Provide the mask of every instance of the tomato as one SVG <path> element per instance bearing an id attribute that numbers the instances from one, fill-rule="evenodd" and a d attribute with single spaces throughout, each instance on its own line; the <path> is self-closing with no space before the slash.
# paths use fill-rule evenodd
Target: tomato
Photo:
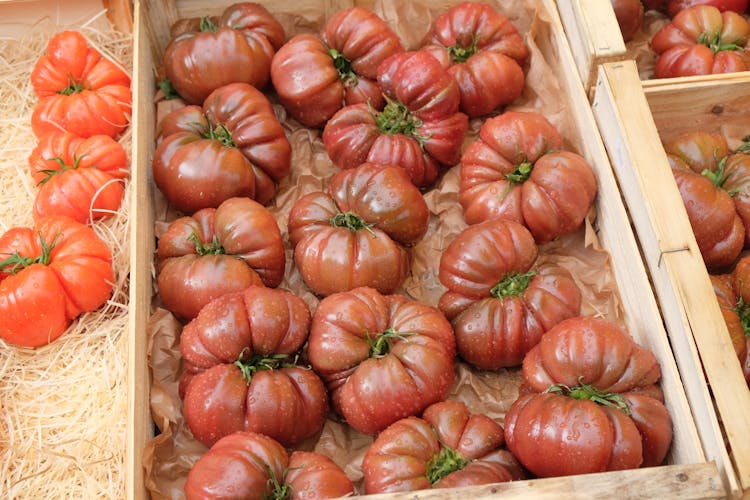
<path id="1" fill-rule="evenodd" d="M 458 161 L 463 140 L 468 128 L 468 117 L 459 111 L 460 91 L 455 79 L 429 53 L 417 51 L 399 53 L 389 57 L 379 65 L 377 78 L 388 103 L 381 112 L 362 104 L 345 106 L 331 117 L 323 131 L 323 139 L 327 153 L 335 165 L 341 168 L 353 168 L 365 162 L 399 165 L 407 171 L 414 184 L 420 187 L 430 186 L 435 182 L 441 166 L 452 166 Z"/>
<path id="2" fill-rule="evenodd" d="M 427 230 L 429 211 L 423 196 L 400 167 L 366 163 L 354 169 L 340 171 L 329 181 L 328 192 L 309 193 L 296 201 L 289 215 L 288 224 L 289 239 L 293 246 L 295 263 L 308 287 L 316 293 L 324 296 L 362 286 L 370 286 L 384 293 L 392 293 L 402 284 L 410 268 L 409 251 L 404 247 L 418 242 Z"/>
<path id="3" fill-rule="evenodd" d="M 31 123 L 33 132 L 38 138 L 51 131 L 65 130 L 83 137 L 102 134 L 117 138 L 128 126 L 130 121 L 132 101 L 130 78 L 118 64 L 104 57 L 95 49 L 89 46 L 85 37 L 79 31 L 61 31 L 50 38 L 44 55 L 37 60 L 32 70 L 30 78 L 34 92 L 39 99 L 32 112 Z"/>
<path id="4" fill-rule="evenodd" d="M 362 463 L 366 494 L 478 485 L 510 481 L 524 478 L 524 474 L 515 458 L 504 447 L 503 427 L 490 418 L 481 414 L 472 414 L 462 402 L 444 401 L 429 406 L 420 418 L 412 416 L 397 421 L 380 433 L 368 449 Z"/>
<path id="5" fill-rule="evenodd" d="M 62 131 L 52 131 L 43 135 L 31 153 L 28 160 L 32 177 L 39 187 L 34 206 L 34 215 L 35 219 L 50 215 L 66 215 L 82 223 L 109 216 L 120 207 L 124 193 L 123 179 L 128 176 L 128 158 L 124 147 L 109 136 L 101 135 L 84 138 Z"/>
<path id="6" fill-rule="evenodd" d="M 165 72 L 173 87 L 186 102 L 193 104 L 201 104 L 212 91 L 227 84 L 241 82 L 261 89 L 269 79 L 271 61 L 275 53 L 285 41 L 285 33 L 282 25 L 259 3 L 238 2 L 228 6 L 218 19 L 202 18 L 199 22 L 190 24 L 184 32 L 174 37 L 167 46 L 164 53 Z"/>
<path id="7" fill-rule="evenodd" d="M 257 433 L 238 431 L 219 440 L 194 464 L 188 474 L 184 489 L 187 500 L 218 498 L 241 498 L 249 500 L 263 500 L 269 498 L 296 500 L 320 500 L 349 496 L 355 493 L 353 485 L 341 468 L 326 456 L 315 452 L 295 451 L 289 455 L 283 446 L 271 438 Z"/>
<path id="8" fill-rule="evenodd" d="M 289 173 L 291 161 L 291 146 L 269 101 L 261 92 L 248 84 L 234 83 L 219 88 L 210 94 L 201 107 L 192 105 L 174 110 L 163 119 L 160 141 L 155 150 L 152 165 L 154 182 L 170 203 L 183 212 L 192 213 L 203 208 L 216 207 L 229 197 L 248 196 L 265 205 L 275 194 L 275 183 Z"/>
<path id="9" fill-rule="evenodd" d="M 717 292 L 717 297 L 730 333 L 735 350 L 738 354 L 746 381 L 750 388 L 750 258 L 743 256 L 737 263 L 731 274 L 732 294 L 724 293 L 736 299 L 732 310 L 727 311 L 721 295 Z M 741 356 L 744 351 L 735 344 L 740 330 L 744 332 L 745 355 Z M 736 325 L 739 320 L 739 327 Z"/>
<path id="10" fill-rule="evenodd" d="M 635 343 L 625 331 L 610 321 L 592 317 L 576 317 L 562 321 L 546 333 L 524 359 L 522 372 L 525 391 L 512 405 L 505 416 L 505 437 L 509 448 L 524 466 L 537 476 L 546 477 L 626 469 L 661 464 L 670 448 L 672 437 L 671 417 L 664 406 L 660 392 L 651 390 L 660 378 L 660 368 L 654 354 Z"/>
<path id="11" fill-rule="evenodd" d="M 630 41 L 640 29 L 644 20 L 644 6 L 640 0 L 610 0 L 624 41 Z"/>
<path id="12" fill-rule="evenodd" d="M 307 339 L 310 323 L 310 311 L 303 300 L 286 290 L 252 286 L 242 291 L 225 294 L 209 302 L 182 330 L 179 347 L 185 364 L 179 387 L 183 390 L 185 420 L 195 439 L 209 446 L 224 436 L 240 430 L 262 433 L 287 446 L 292 446 L 318 433 L 322 428 L 328 414 L 328 400 L 325 387 L 317 374 L 308 368 L 297 365 L 296 355 Z"/>
<path id="13" fill-rule="evenodd" d="M 655 34 L 651 41 L 651 47 L 659 55 L 654 68 L 654 77 L 663 78 L 745 71 L 750 67 L 750 58 L 745 49 L 750 33 L 750 23 L 739 14 L 732 11 L 721 12 L 715 7 L 708 5 L 698 5 L 681 10 L 672 20 Z"/>
<path id="14" fill-rule="evenodd" d="M 442 284 L 448 288 L 440 299 L 438 306 L 452 322 L 455 332 L 458 352 L 462 358 L 477 368 L 488 370 L 520 365 L 525 355 L 540 339 L 543 334 L 558 322 L 580 314 L 581 294 L 570 273 L 563 268 L 549 264 L 535 265 L 537 248 L 530 233 L 520 224 L 507 220 L 489 221 L 466 228 L 449 244 L 441 256 L 439 275 Z"/>
<path id="15" fill-rule="evenodd" d="M 10 344 L 27 347 L 39 347 L 56 340 L 80 314 L 98 309 L 111 297 L 114 280 L 111 252 L 107 245 L 99 238 L 91 227 L 64 216 L 49 216 L 37 220 L 34 227 L 13 227 L 0 236 L 0 316 L 0 337 Z"/>
<path id="16" fill-rule="evenodd" d="M 746 330 L 742 320 L 748 321 L 750 312 L 744 305 L 744 301 L 740 302 L 739 297 L 733 287 L 733 274 L 716 275 L 710 274 L 709 276 L 723 317 L 733 346 L 738 359 L 742 362 L 747 357 Z"/>
<path id="17" fill-rule="evenodd" d="M 333 407 L 357 431 L 367 434 L 376 434 L 401 418 L 418 414 L 431 404 L 443 400 L 451 389 L 454 379 L 455 338 L 450 324 L 438 309 L 400 295 L 382 295 L 373 288 L 361 287 L 350 291 L 333 294 L 321 300 L 313 316 L 307 352 L 311 364 L 324 380 L 330 392 Z"/>
<path id="18" fill-rule="evenodd" d="M 216 208 L 203 209 L 190 216 L 181 217 L 173 221 L 161 236 L 157 246 L 157 262 L 159 295 L 164 307 L 181 319 L 193 319 L 203 306 L 224 293 L 240 291 L 252 285 L 278 286 L 283 279 L 285 267 L 285 250 L 281 233 L 273 214 L 260 204 L 248 198 L 230 198 Z"/>
<path id="19" fill-rule="evenodd" d="M 578 154 L 562 149 L 562 140 L 557 130 L 546 118 L 536 112 L 507 112 L 484 121 L 480 130 L 479 138 L 468 145 L 461 158 L 459 197 L 467 224 L 473 224 L 494 218 L 507 218 L 525 225 L 531 232 L 538 243 L 546 243 L 561 235 L 575 231 L 580 227 L 595 198 L 597 189 L 595 176 L 589 163 Z"/>
<path id="20" fill-rule="evenodd" d="M 376 80 L 378 65 L 388 57 L 404 50 L 398 37 L 383 20 L 370 10 L 360 7 L 338 10 L 326 23 L 319 36 L 305 33 L 294 36 L 282 46 L 272 60 L 271 69 L 271 79 L 281 102 L 291 115 L 307 127 L 322 127 L 342 106 L 360 103 L 368 103 L 375 109 L 382 109 L 385 102 Z"/>
<path id="21" fill-rule="evenodd" d="M 488 4 L 473 2 L 463 2 L 453 6 L 436 18 L 429 33 L 425 38 L 422 49 L 435 56 L 455 79 L 459 86 L 461 99 L 460 110 L 471 117 L 484 115 L 511 103 L 521 96 L 525 81 L 523 67 L 530 53 L 519 32 L 507 17 Z"/>
<path id="22" fill-rule="evenodd" d="M 696 5 L 704 5 L 713 6 L 723 12 L 726 11 L 732 11 L 740 14 L 744 13 L 748 6 L 748 0 L 661 0 L 666 3 L 666 11 L 669 16 L 673 17 L 679 13 L 680 11 Z"/>

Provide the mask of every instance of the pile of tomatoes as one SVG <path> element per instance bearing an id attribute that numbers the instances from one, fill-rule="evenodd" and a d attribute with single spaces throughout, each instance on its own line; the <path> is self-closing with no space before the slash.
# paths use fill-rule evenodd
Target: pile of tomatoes
<path id="1" fill-rule="evenodd" d="M 750 34 L 750 24 L 747 19 L 748 0 L 611 0 L 625 42 L 631 40 L 640 29 L 644 19 L 644 10 L 654 10 L 666 14 L 671 20 L 650 39 L 650 47 L 658 56 L 654 69 L 654 78 L 662 78 L 727 73 L 750 70 L 750 50 L 747 45 Z"/>
<path id="2" fill-rule="evenodd" d="M 248 492 L 276 497 L 334 497 L 355 493 L 355 487 L 331 457 L 297 449 L 333 418 L 374 439 L 362 462 L 365 493 L 449 487 L 659 465 L 671 446 L 672 427 L 658 383 L 661 371 L 655 357 L 612 322 L 581 315 L 581 292 L 568 269 L 541 261 L 542 245 L 581 229 L 598 192 L 594 170 L 583 157 L 567 148 L 557 128 L 539 112 L 505 110 L 523 94 L 530 51 L 512 21 L 487 3 L 463 2 L 441 12 L 418 50 L 406 50 L 390 26 L 369 9 L 354 7 L 334 13 L 318 33 L 285 37 L 283 27 L 262 5 L 233 3 L 218 17 L 184 22 L 165 50 L 163 89 L 172 88 L 184 103 L 161 120 L 152 166 L 154 182 L 177 215 L 158 239 L 157 278 L 160 304 L 181 321 L 179 390 L 188 429 L 208 450 L 193 466 L 184 489 L 189 499 Z M 437 278 L 445 291 L 435 307 L 401 292 L 412 270 L 411 249 L 424 238 L 434 220 L 424 196 L 456 164 L 461 171 L 458 204 L 468 226 L 443 246 Z M 272 102 L 291 120 L 319 136 L 336 171 L 320 189 L 298 195 L 282 227 L 270 211 L 280 184 L 295 170 L 294 151 Z M 502 425 L 456 401 L 446 401 L 454 382 L 458 357 L 480 371 L 522 366 L 524 386 Z M 292 265 L 318 303 L 313 309 L 298 295 L 279 286 Z M 470 119 L 479 119 L 478 137 L 467 141 Z"/>
<path id="3" fill-rule="evenodd" d="M 50 38 L 45 54 L 38 59 L 31 73 L 31 85 L 37 98 L 31 118 L 31 127 L 37 142 L 28 159 L 30 172 L 37 189 L 33 208 L 34 227 L 13 227 L 0 236 L 0 338 L 11 344 L 26 347 L 40 347 L 57 339 L 81 313 L 97 310 L 110 298 L 114 282 L 111 250 L 97 235 L 91 224 L 116 213 L 122 202 L 129 170 L 128 154 L 118 140 L 129 126 L 131 110 L 130 77 L 117 63 L 103 56 L 78 31 L 62 31 Z"/>

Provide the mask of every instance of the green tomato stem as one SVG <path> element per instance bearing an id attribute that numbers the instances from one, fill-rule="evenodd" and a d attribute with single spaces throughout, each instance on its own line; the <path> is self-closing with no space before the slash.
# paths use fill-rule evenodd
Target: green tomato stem
<path id="1" fill-rule="evenodd" d="M 398 332 L 393 329 L 393 327 L 390 327 L 383 333 L 374 337 L 367 336 L 367 340 L 370 347 L 369 357 L 374 358 L 380 358 L 387 355 L 395 344 L 395 340 L 405 340 L 408 336 L 413 335 L 412 333 Z"/>
<path id="2" fill-rule="evenodd" d="M 622 395 L 617 393 L 606 393 L 593 386 L 582 381 L 583 377 L 579 377 L 578 385 L 572 387 L 562 384 L 555 384 L 546 389 L 545 393 L 554 393 L 580 400 L 587 399 L 602 406 L 606 406 L 622 410 L 628 415 L 631 415 L 631 411 Z"/>
<path id="3" fill-rule="evenodd" d="M 240 354 L 239 359 L 233 363 L 240 369 L 245 380 L 249 384 L 254 374 L 260 371 L 267 370 L 273 370 L 281 368 L 297 366 L 298 358 L 296 355 L 291 361 L 285 361 L 291 356 L 288 354 L 274 354 L 269 356 L 265 356 L 261 354 L 255 353 L 249 356 L 247 354 L 249 349 L 245 348 Z"/>
<path id="4" fill-rule="evenodd" d="M 339 74 L 339 77 L 346 86 L 355 87 L 358 82 L 358 78 L 351 67 L 351 63 L 342 53 L 335 49 L 329 49 L 328 52 L 329 56 L 333 59 L 334 66 Z"/>
<path id="5" fill-rule="evenodd" d="M 201 32 L 218 32 L 218 26 L 209 16 L 205 16 L 200 19 L 200 23 L 199 28 Z"/>
<path id="6" fill-rule="evenodd" d="M 478 41 L 476 37 L 474 37 L 471 45 L 467 47 L 457 44 L 453 46 L 447 48 L 449 56 L 452 58 L 453 63 L 457 64 L 464 63 L 473 55 L 477 52 L 477 45 Z"/>
<path id="7" fill-rule="evenodd" d="M 524 274 L 516 273 L 507 273 L 490 291 L 490 295 L 496 298 L 500 298 L 520 295 L 527 289 L 532 278 L 536 275 L 536 271 L 532 270 Z"/>
<path id="8" fill-rule="evenodd" d="M 421 146 L 429 137 L 420 134 L 418 129 L 423 125 L 423 122 L 409 111 L 404 105 L 393 100 L 387 99 L 387 103 L 382 112 L 373 112 L 376 122 L 381 133 L 394 135 L 401 134 L 417 139 Z"/>
<path id="9" fill-rule="evenodd" d="M 355 213 L 350 211 L 346 212 L 340 212 L 329 219 L 329 225 L 336 227 L 343 227 L 353 232 L 355 232 L 364 229 L 374 235 L 374 232 L 371 228 L 373 224 L 365 221 L 362 217 Z"/>
<path id="10" fill-rule="evenodd" d="M 217 236 L 214 235 L 211 242 L 207 243 L 202 243 L 196 233 L 193 232 L 188 236 L 188 240 L 192 241 L 195 245 L 197 255 L 201 256 L 208 255 L 213 255 L 226 254 L 225 250 L 219 241 Z"/>
<path id="11" fill-rule="evenodd" d="M 533 164 L 527 160 L 524 160 L 516 166 L 514 170 L 508 174 L 506 174 L 505 179 L 509 181 L 512 184 L 521 184 L 527 181 L 531 174 L 533 170 Z"/>
<path id="12" fill-rule="evenodd" d="M 426 475 L 429 482 L 433 486 L 445 477 L 454 472 L 465 468 L 471 461 L 461 455 L 461 453 L 446 446 L 443 446 L 438 454 L 432 457 L 428 462 Z"/>
<path id="13" fill-rule="evenodd" d="M 38 232 L 42 253 L 35 258 L 22 256 L 16 251 L 0 262 L 0 272 L 13 275 L 34 264 L 49 265 L 51 260 L 51 253 L 61 233 L 57 233 L 50 244 L 47 244 L 41 232 Z"/>

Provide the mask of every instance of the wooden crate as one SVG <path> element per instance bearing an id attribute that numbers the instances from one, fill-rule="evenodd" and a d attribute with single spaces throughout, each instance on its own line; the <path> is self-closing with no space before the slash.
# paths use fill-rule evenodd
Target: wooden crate
<path id="1" fill-rule="evenodd" d="M 536 498 L 545 493 L 568 498 L 588 498 L 614 494 L 619 498 L 651 497 L 714 498 L 724 497 L 731 484 L 715 463 L 707 459 L 690 407 L 638 246 L 601 138 L 598 131 L 553 0 L 535 0 L 542 22 L 538 26 L 537 44 L 560 82 L 560 112 L 571 116 L 575 125 L 562 134 L 595 167 L 599 190 L 594 228 L 603 247 L 608 251 L 624 312 L 624 323 L 637 341 L 655 353 L 662 367 L 662 383 L 674 424 L 674 440 L 668 465 L 638 470 L 526 481 L 444 491 L 420 491 L 419 498 L 456 498 L 461 495 L 482 498 L 500 495 L 510 498 Z M 133 434 L 130 438 L 135 484 L 129 486 L 129 498 L 146 498 L 149 494 L 143 483 L 138 483 L 144 458 L 138 451 L 151 434 L 148 393 L 150 373 L 147 364 L 145 335 L 153 291 L 154 209 L 155 188 L 150 178 L 150 159 L 154 151 L 156 70 L 169 37 L 169 26 L 179 18 L 216 13 L 231 2 L 214 3 L 207 0 L 175 1 L 142 0 L 135 4 L 136 77 L 134 81 L 134 117 L 138 126 L 134 141 L 135 218 L 140 222 L 133 235 L 135 255 L 130 275 L 135 291 L 132 299 L 137 311 L 133 316 L 133 329 L 130 369 L 133 375 Z M 263 2 L 274 14 L 312 8 L 317 9 L 323 17 L 351 3 L 342 1 L 299 2 L 279 0 Z M 395 495 L 377 495 L 376 498 L 415 498 L 415 493 Z M 372 6 L 374 2 L 357 2 L 361 5 Z"/>
<path id="2" fill-rule="evenodd" d="M 747 117 L 750 110 L 750 78 L 741 74 L 727 75 L 719 80 L 685 81 L 659 85 L 642 85 L 633 61 L 601 65 L 594 95 L 593 110 L 628 207 L 649 269 L 691 405 L 708 453 L 730 475 L 734 471 L 739 482 L 732 490 L 735 495 L 750 489 L 750 442 L 747 431 L 750 425 L 750 395 L 734 351 L 710 281 L 661 142 L 685 131 L 701 128 L 717 133 L 724 124 L 748 124 Z M 720 428 L 711 425 L 716 411 L 726 435 L 728 452 L 715 448 L 724 444 Z"/>

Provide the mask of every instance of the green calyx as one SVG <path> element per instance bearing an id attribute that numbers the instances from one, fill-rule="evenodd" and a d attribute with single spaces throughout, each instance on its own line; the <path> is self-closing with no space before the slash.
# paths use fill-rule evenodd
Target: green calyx
<path id="1" fill-rule="evenodd" d="M 68 86 L 58 92 L 58 94 L 66 95 L 70 95 L 82 92 L 84 88 L 83 84 L 72 79 L 68 81 Z"/>
<path id="2" fill-rule="evenodd" d="M 350 61 L 340 52 L 335 49 L 329 49 L 328 52 L 329 56 L 333 59 L 334 66 L 339 74 L 339 77 L 346 86 L 355 87 L 358 82 L 358 78 L 352 69 Z"/>
<path id="3" fill-rule="evenodd" d="M 293 494 L 293 489 L 291 485 L 285 484 L 277 478 L 273 469 L 269 466 L 268 468 L 269 472 L 269 478 L 266 485 L 266 490 L 263 495 L 263 500 L 287 500 L 291 498 Z"/>
<path id="4" fill-rule="evenodd" d="M 359 215 L 353 212 L 340 212 L 329 219 L 330 225 L 336 227 L 343 227 L 353 232 L 355 232 L 363 229 L 366 230 L 372 234 L 374 234 L 371 228 L 373 224 L 367 222 Z"/>
<path id="5" fill-rule="evenodd" d="M 549 387 L 544 393 L 554 393 L 580 400 L 586 399 L 603 406 L 606 406 L 622 410 L 630 417 L 631 411 L 622 395 L 617 393 L 606 393 L 589 384 L 584 383 L 580 376 L 578 385 L 572 387 L 562 384 L 556 384 Z"/>
<path id="6" fill-rule="evenodd" d="M 457 451 L 445 446 L 443 446 L 438 454 L 433 457 L 428 461 L 426 475 L 428 480 L 433 486 L 445 477 L 454 472 L 465 468 L 471 461 L 463 456 Z"/>
<path id="7" fill-rule="evenodd" d="M 233 363 L 240 369 L 245 380 L 249 383 L 255 373 L 265 370 L 272 370 L 289 367 L 297 366 L 298 359 L 296 356 L 289 361 L 290 354 L 274 354 L 269 356 L 265 356 L 257 353 L 247 356 L 248 349 L 244 349 L 241 353 L 238 360 Z"/>
<path id="8" fill-rule="evenodd" d="M 536 271 L 530 271 L 524 274 L 516 273 L 507 273 L 490 291 L 490 295 L 495 298 L 500 298 L 520 295 L 527 289 L 532 278 L 536 275 Z"/>
<path id="9" fill-rule="evenodd" d="M 46 175 L 42 180 L 37 183 L 37 185 L 42 185 L 46 183 L 55 175 L 60 174 L 65 171 L 78 169 L 80 161 L 85 155 L 79 156 L 81 157 L 75 156 L 74 158 L 74 162 L 73 166 L 65 164 L 62 158 L 58 157 L 47 159 L 47 161 L 54 161 L 60 165 L 60 169 L 44 169 L 38 171 Z M 89 168 L 97 168 L 95 165 Z"/>
<path id="10" fill-rule="evenodd" d="M 200 20 L 199 28 L 201 32 L 218 32 L 218 26 L 209 16 L 203 16 Z"/>
<path id="11" fill-rule="evenodd" d="M 386 356 L 391 350 L 396 340 L 404 340 L 412 333 L 403 333 L 395 331 L 391 326 L 383 333 L 373 338 L 368 335 L 367 339 L 370 347 L 369 357 L 374 358 L 380 358 Z"/>
<path id="12" fill-rule="evenodd" d="M 15 252 L 0 262 L 0 272 L 7 274 L 14 275 L 26 268 L 34 264 L 49 265 L 51 260 L 51 253 L 60 234 L 58 233 L 50 244 L 48 245 L 40 231 L 39 233 L 40 243 L 42 253 L 38 256 L 33 258 L 20 255 L 18 252 Z"/>
<path id="13" fill-rule="evenodd" d="M 704 169 L 700 174 L 706 177 L 717 187 L 723 189 L 723 186 L 731 175 L 725 172 L 728 157 L 724 157 L 719 162 L 715 171 L 712 171 L 708 169 Z M 728 190 L 727 193 L 731 196 L 735 196 L 738 192 L 738 190 Z"/>
<path id="14" fill-rule="evenodd" d="M 742 138 L 742 144 L 734 150 L 735 153 L 750 154 L 750 135 L 748 135 Z"/>
<path id="15" fill-rule="evenodd" d="M 178 98 L 179 96 L 178 92 L 176 91 L 168 77 L 165 77 L 157 83 L 158 88 L 163 92 L 165 100 L 169 100 Z"/>
<path id="16" fill-rule="evenodd" d="M 740 322 L 745 333 L 745 335 L 750 337 L 750 303 L 746 303 L 742 297 L 740 297 L 734 309 L 740 320 Z"/>
<path id="17" fill-rule="evenodd" d="M 389 100 L 382 111 L 373 113 L 377 124 L 380 131 L 385 134 L 401 134 L 418 139 L 420 145 L 429 138 L 421 135 L 418 130 L 424 123 L 409 111 L 404 105 L 395 101 Z"/>
<path id="18" fill-rule="evenodd" d="M 471 45 L 467 47 L 457 44 L 453 46 L 447 48 L 448 53 L 452 60 L 454 64 L 464 63 L 473 55 L 477 52 L 477 39 L 478 38 L 474 37 Z"/>
<path id="19" fill-rule="evenodd" d="M 533 164 L 526 159 L 516 166 L 514 170 L 508 174 L 506 174 L 505 179 L 509 181 L 512 184 L 521 184 L 525 182 L 530 176 L 532 172 L 533 168 Z"/>
<path id="20" fill-rule="evenodd" d="M 188 236 L 188 240 L 192 241 L 195 244 L 196 254 L 200 256 L 226 254 L 226 251 L 218 240 L 218 236 L 214 235 L 210 243 L 203 243 L 195 232 L 193 232 Z"/>
<path id="21" fill-rule="evenodd" d="M 227 147 L 237 147 L 233 140 L 231 132 L 223 125 L 215 125 L 209 124 L 207 131 L 202 135 L 203 138 L 215 140 L 219 141 L 223 145 Z"/>
<path id="22" fill-rule="evenodd" d="M 742 47 L 737 40 L 733 43 L 725 44 L 721 44 L 721 33 L 716 33 L 712 34 L 704 32 L 699 35 L 697 41 L 698 43 L 707 46 L 715 54 L 721 51 L 731 51 L 742 50 Z"/>

